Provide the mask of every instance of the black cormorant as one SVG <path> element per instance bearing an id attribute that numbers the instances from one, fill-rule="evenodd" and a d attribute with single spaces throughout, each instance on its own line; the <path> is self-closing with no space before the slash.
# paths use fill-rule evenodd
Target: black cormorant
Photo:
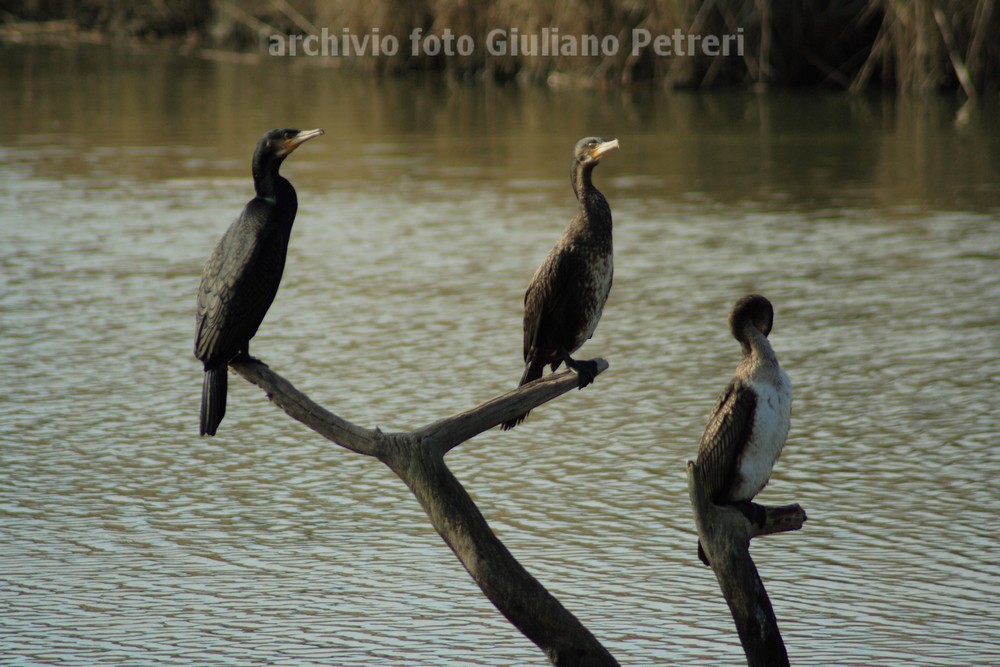
<path id="1" fill-rule="evenodd" d="M 740 299 L 731 311 L 729 322 L 732 335 L 741 343 L 743 355 L 733 378 L 718 400 L 701 440 L 697 460 L 706 493 L 715 505 L 734 504 L 749 518 L 762 525 L 759 509 L 750 502 L 765 486 L 785 443 L 790 426 L 792 391 L 790 380 L 781 368 L 767 337 L 773 324 L 773 306 L 764 296 L 751 294 Z M 707 559 L 699 542 L 699 556 L 707 566 Z"/>
<path id="2" fill-rule="evenodd" d="M 571 182 L 579 204 L 578 212 L 530 280 L 524 299 L 524 327 L 523 350 L 525 367 L 520 386 L 541 377 L 545 366 L 550 364 L 553 371 L 562 363 L 578 372 L 580 388 L 592 382 L 597 373 L 596 363 L 591 360 L 574 360 L 570 355 L 579 349 L 594 333 L 611 289 L 613 273 L 612 216 L 608 201 L 592 184 L 592 172 L 603 156 L 619 147 L 618 139 L 606 140 L 589 136 L 579 141 L 574 148 L 571 172 Z M 503 424 L 503 430 L 511 429 L 526 418 L 525 413 Z"/>
<path id="3" fill-rule="evenodd" d="M 197 301 L 195 355 L 204 365 L 200 428 L 201 435 L 214 435 L 225 413 L 229 361 L 240 355 L 249 355 L 249 341 L 254 336 L 277 292 L 283 270 L 290 233 L 297 210 L 296 192 L 290 183 L 278 173 L 284 159 L 303 143 L 324 133 L 322 129 L 303 131 L 292 129 L 276 129 L 268 132 L 258 142 L 252 161 L 252 172 L 256 194 L 224 234 L 204 266 Z"/>

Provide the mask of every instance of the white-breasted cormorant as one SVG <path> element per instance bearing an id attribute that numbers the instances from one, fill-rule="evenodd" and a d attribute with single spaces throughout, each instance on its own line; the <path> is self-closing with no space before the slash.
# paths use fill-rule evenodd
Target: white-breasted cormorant
<path id="1" fill-rule="evenodd" d="M 276 129 L 268 132 L 259 140 L 252 160 L 252 173 L 256 194 L 224 234 L 204 266 L 198 294 L 194 354 L 204 365 L 200 426 L 200 435 L 214 435 L 225 413 L 226 405 L 228 362 L 238 356 L 249 355 L 249 341 L 254 336 L 277 292 L 283 270 L 290 233 L 297 210 L 296 192 L 288 180 L 279 175 L 279 168 L 284 159 L 303 143 L 324 133 L 322 129 L 303 131 L 292 129 Z"/>
<path id="2" fill-rule="evenodd" d="M 765 486 L 785 443 L 790 427 L 792 392 L 790 380 L 781 368 L 767 337 L 773 324 L 773 306 L 764 296 L 752 294 L 741 298 L 732 309 L 729 320 L 732 335 L 741 343 L 743 356 L 731 381 L 718 400 L 702 437 L 696 462 L 703 480 L 706 493 L 715 505 L 734 504 L 749 518 L 762 525 L 759 509 L 750 502 Z M 699 558 L 708 565 L 703 549 L 699 542 Z"/>
<path id="3" fill-rule="evenodd" d="M 590 137 L 579 140 L 574 149 L 571 172 L 571 182 L 579 204 L 578 212 L 530 280 L 524 299 L 524 327 L 523 350 L 525 367 L 520 386 L 541 377 L 545 366 L 550 364 L 553 371 L 562 363 L 578 372 L 580 388 L 592 382 L 597 373 L 596 363 L 591 360 L 574 360 L 570 355 L 579 349 L 594 333 L 611 289 L 613 273 L 612 218 L 608 201 L 592 184 L 592 172 L 603 156 L 619 147 L 618 141 Z M 525 413 L 501 425 L 504 430 L 511 429 L 527 417 Z"/>

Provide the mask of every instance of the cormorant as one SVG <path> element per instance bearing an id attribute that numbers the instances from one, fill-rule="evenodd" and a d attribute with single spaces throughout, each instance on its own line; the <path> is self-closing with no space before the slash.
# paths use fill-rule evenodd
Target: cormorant
<path id="1" fill-rule="evenodd" d="M 612 218 L 608 201 L 592 184 L 592 172 L 603 156 L 619 148 L 618 140 L 590 137 L 579 140 L 574 149 L 571 172 L 571 182 L 579 204 L 578 213 L 531 278 L 524 297 L 523 352 L 525 367 L 519 386 L 540 378 L 547 364 L 554 372 L 562 362 L 578 373 L 580 389 L 592 382 L 597 373 L 597 364 L 592 360 L 574 360 L 570 355 L 579 349 L 594 333 L 611 288 L 613 273 Z M 501 425 L 504 430 L 512 429 L 527 417 L 525 413 Z"/>
<path id="2" fill-rule="evenodd" d="M 790 426 L 792 391 L 790 380 L 782 369 L 767 338 L 773 323 L 773 306 L 764 296 L 752 294 L 741 298 L 732 309 L 729 319 L 731 333 L 741 344 L 743 355 L 733 378 L 718 400 L 701 440 L 696 463 L 701 472 L 705 490 L 712 502 L 718 505 L 735 504 L 750 520 L 763 524 L 760 508 L 750 502 L 765 486 L 785 443 Z M 699 542 L 699 557 L 708 566 L 708 561 Z"/>
<path id="3" fill-rule="evenodd" d="M 285 158 L 306 141 L 323 134 L 323 130 L 274 129 L 264 134 L 257 144 L 252 161 L 252 174 L 256 193 L 222 237 L 204 266 L 198 294 L 194 354 L 204 365 L 200 428 L 201 435 L 214 435 L 225 413 L 227 388 L 228 362 L 238 356 L 249 355 L 249 341 L 254 336 L 277 292 L 283 270 L 290 233 L 297 210 L 296 192 L 290 183 L 279 174 L 279 168 Z"/>

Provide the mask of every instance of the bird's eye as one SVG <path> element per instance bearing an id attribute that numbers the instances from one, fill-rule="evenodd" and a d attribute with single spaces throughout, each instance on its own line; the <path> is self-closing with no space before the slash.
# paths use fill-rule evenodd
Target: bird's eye
<path id="1" fill-rule="evenodd" d="M 287 140 L 291 139 L 294 135 L 295 134 L 289 131 L 285 131 L 287 132 L 284 132 L 283 137 L 286 141 Z"/>

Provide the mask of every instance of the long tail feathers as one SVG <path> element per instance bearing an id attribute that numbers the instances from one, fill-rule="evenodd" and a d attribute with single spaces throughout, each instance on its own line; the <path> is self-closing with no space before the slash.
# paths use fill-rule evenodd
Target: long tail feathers
<path id="1" fill-rule="evenodd" d="M 206 370 L 204 376 L 200 420 L 200 435 L 214 436 L 218 427 L 224 416 L 226 408 L 228 368 L 224 365 L 218 368 Z"/>
<path id="2" fill-rule="evenodd" d="M 544 369 L 544 364 L 539 365 L 531 362 L 526 364 L 519 386 L 522 386 L 541 377 Z M 524 413 L 501 425 L 502 430 L 508 430 L 512 429 L 524 420 L 528 415 L 530 411 Z"/>

